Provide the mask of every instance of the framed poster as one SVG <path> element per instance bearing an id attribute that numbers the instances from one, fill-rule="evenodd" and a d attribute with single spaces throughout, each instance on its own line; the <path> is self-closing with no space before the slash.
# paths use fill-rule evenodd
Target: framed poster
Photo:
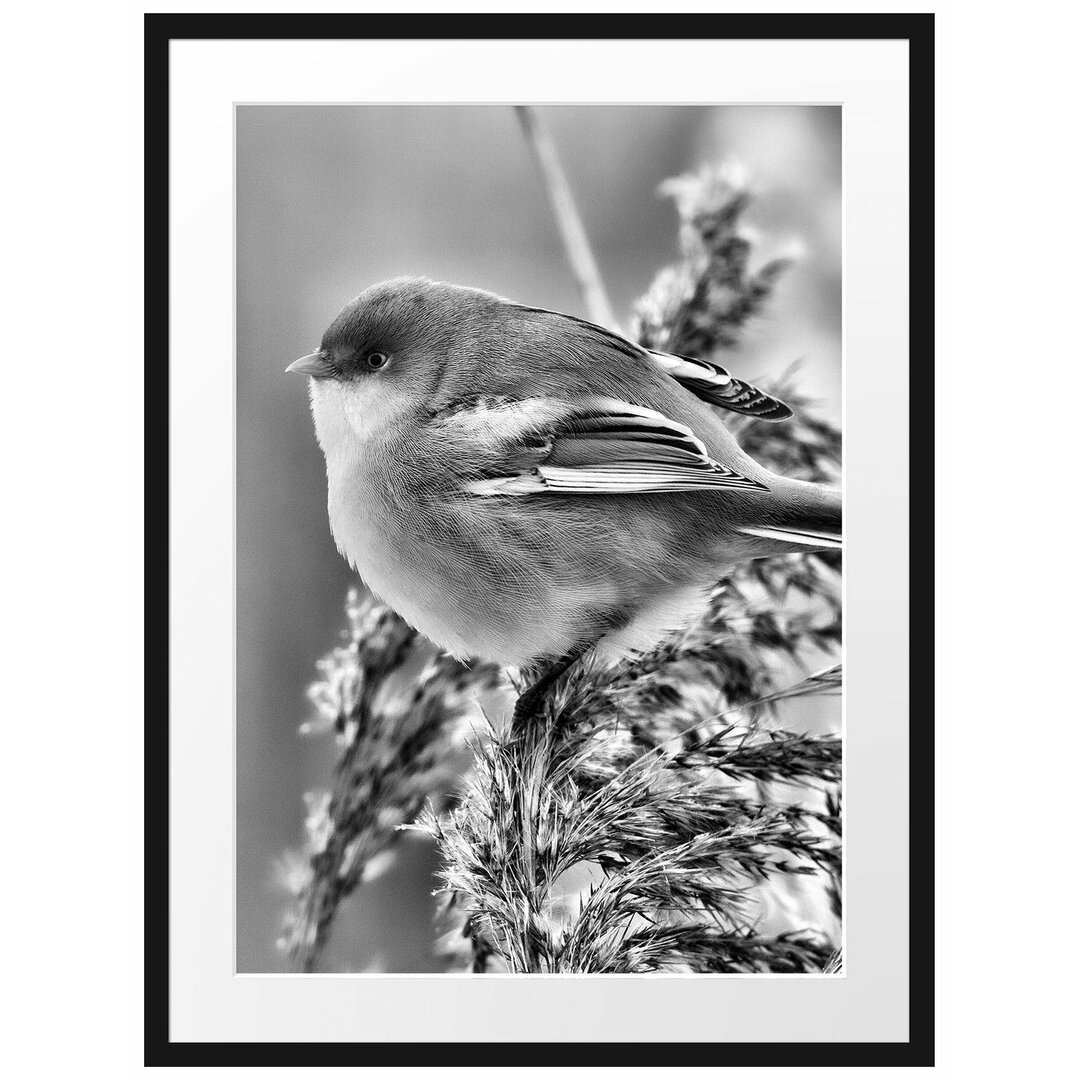
<path id="1" fill-rule="evenodd" d="M 147 858 L 148 924 L 147 1062 L 352 1063 L 386 1051 L 400 1064 L 437 1050 L 443 1062 L 558 1063 L 597 1049 L 607 1064 L 664 1062 L 673 1043 L 720 1047 L 728 1064 L 928 1063 L 932 1056 L 932 925 L 914 896 L 932 875 L 930 779 L 921 747 L 918 785 L 912 780 L 908 669 L 930 663 L 931 642 L 908 633 L 909 565 L 929 541 L 908 528 L 913 506 L 931 516 L 932 491 L 907 480 L 933 446 L 909 440 L 909 311 L 932 311 L 932 277 L 910 246 L 931 234 L 932 16 L 698 16 L 693 37 L 671 35 L 660 17 L 623 17 L 617 35 L 597 37 L 588 20 L 463 16 L 425 19 L 422 39 L 403 17 L 148 16 L 147 21 L 148 325 L 169 324 L 169 356 L 148 365 L 148 390 L 169 396 L 169 420 L 148 451 L 169 463 L 170 493 L 155 526 L 170 549 L 169 720 L 147 730 L 150 797 Z"/>

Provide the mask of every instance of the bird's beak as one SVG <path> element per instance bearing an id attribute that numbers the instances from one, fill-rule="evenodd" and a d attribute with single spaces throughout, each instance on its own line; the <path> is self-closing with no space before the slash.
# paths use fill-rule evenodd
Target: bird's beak
<path id="1" fill-rule="evenodd" d="M 286 368 L 286 372 L 296 373 L 318 379 L 332 377 L 336 372 L 321 353 L 317 352 L 298 358 Z"/>

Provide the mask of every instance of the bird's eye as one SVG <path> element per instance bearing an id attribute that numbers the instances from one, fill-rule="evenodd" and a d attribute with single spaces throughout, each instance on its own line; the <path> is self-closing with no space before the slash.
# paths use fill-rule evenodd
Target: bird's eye
<path id="1" fill-rule="evenodd" d="M 366 363 L 369 368 L 373 370 L 377 370 L 386 366 L 389 361 L 388 355 L 382 352 L 375 351 L 368 354 L 366 358 Z"/>

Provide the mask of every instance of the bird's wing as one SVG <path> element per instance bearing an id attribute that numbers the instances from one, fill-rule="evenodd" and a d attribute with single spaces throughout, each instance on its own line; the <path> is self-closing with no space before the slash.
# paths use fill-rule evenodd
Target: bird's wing
<path id="1" fill-rule="evenodd" d="M 604 494 L 681 491 L 715 489 L 768 490 L 764 485 L 716 462 L 690 428 L 658 412 L 609 398 L 585 397 L 573 405 L 547 398 L 497 403 L 474 403 L 438 419 L 450 439 L 473 435 L 483 442 L 469 441 L 479 451 L 480 475 L 467 479 L 466 488 L 472 494 L 486 496 L 550 493 Z"/>
<path id="2" fill-rule="evenodd" d="M 793 414 L 789 406 L 754 386 L 731 376 L 724 368 L 712 363 L 692 358 L 650 350 L 649 357 L 684 387 L 706 402 L 761 419 L 771 421 L 780 421 L 790 418 Z"/>
<path id="3" fill-rule="evenodd" d="M 544 317 L 553 317 L 571 326 L 576 334 L 592 340 L 599 347 L 599 355 L 614 350 L 622 355 L 651 362 L 700 399 L 735 412 L 770 421 L 781 421 L 792 417 L 792 411 L 785 403 L 754 386 L 732 376 L 722 367 L 707 361 L 648 349 L 614 332 L 578 317 L 539 308 L 512 305 L 516 310 Z"/>

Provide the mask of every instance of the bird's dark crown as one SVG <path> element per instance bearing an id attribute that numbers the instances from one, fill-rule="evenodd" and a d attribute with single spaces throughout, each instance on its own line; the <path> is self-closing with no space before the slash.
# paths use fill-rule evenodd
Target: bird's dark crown
<path id="1" fill-rule="evenodd" d="M 320 350 L 344 375 L 373 351 L 383 351 L 393 356 L 409 352 L 415 346 L 422 345 L 429 349 L 446 333 L 454 328 L 471 307 L 499 301 L 493 294 L 419 277 L 399 277 L 372 285 L 346 304 L 323 335 Z"/>

